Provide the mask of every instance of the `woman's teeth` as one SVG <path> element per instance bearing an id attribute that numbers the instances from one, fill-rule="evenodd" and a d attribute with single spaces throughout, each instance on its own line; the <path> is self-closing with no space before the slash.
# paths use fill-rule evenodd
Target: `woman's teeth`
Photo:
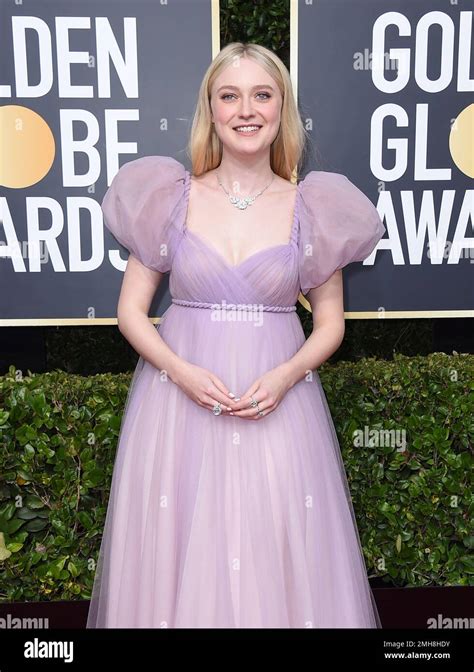
<path id="1" fill-rule="evenodd" d="M 258 131 L 260 127 L 256 126 L 241 126 L 243 127 L 238 127 L 233 130 L 235 130 L 240 133 L 245 134 L 250 134 L 254 133 Z"/>

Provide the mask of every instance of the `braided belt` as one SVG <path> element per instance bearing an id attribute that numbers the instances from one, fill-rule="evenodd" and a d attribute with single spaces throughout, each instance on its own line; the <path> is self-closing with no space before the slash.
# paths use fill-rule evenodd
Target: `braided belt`
<path id="1" fill-rule="evenodd" d="M 232 310 L 247 310 L 257 312 L 261 310 L 269 312 L 280 313 L 287 313 L 296 311 L 296 305 L 290 306 L 268 306 L 256 304 L 234 304 L 225 302 L 222 304 L 218 303 L 202 302 L 190 301 L 182 299 L 178 299 L 172 298 L 172 303 L 183 306 L 199 308 L 206 308 Z"/>

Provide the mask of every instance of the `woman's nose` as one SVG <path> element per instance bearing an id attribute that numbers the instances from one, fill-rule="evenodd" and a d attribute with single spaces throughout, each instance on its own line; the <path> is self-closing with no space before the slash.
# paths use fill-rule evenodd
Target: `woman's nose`
<path id="1" fill-rule="evenodd" d="M 241 116 L 248 117 L 253 115 L 253 103 L 252 99 L 247 98 L 243 97 L 241 101 L 240 110 L 240 112 Z"/>

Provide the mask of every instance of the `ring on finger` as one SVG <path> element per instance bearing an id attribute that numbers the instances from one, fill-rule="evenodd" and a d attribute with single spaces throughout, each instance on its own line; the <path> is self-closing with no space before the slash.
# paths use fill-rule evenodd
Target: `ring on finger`
<path id="1" fill-rule="evenodd" d="M 262 410 L 261 410 L 259 406 L 259 402 L 257 401 L 253 395 L 251 395 L 251 400 L 250 407 L 255 408 L 257 408 L 257 415 L 259 416 L 263 416 L 264 414 Z"/>

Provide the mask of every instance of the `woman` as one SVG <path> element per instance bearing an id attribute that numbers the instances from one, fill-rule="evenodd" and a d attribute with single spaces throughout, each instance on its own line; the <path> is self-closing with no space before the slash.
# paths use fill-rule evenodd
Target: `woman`
<path id="1" fill-rule="evenodd" d="M 337 438 L 316 369 L 340 346 L 344 333 L 342 266 L 366 258 L 386 231 L 372 202 L 343 175 L 312 170 L 297 186 L 290 182 L 291 172 L 301 157 L 305 136 L 285 66 L 271 51 L 259 46 L 234 43 L 222 50 L 209 68 L 202 83 L 190 143 L 193 175 L 172 157 L 149 156 L 126 163 L 115 177 L 102 203 L 106 226 L 130 252 L 118 306 L 118 328 L 140 355 L 125 407 L 87 627 L 180 627 L 237 628 L 381 627 L 369 583 Z M 172 302 L 157 329 L 148 319 L 149 306 L 164 273 L 169 271 Z M 307 342 L 294 308 L 300 289 L 310 302 L 314 315 L 314 330 Z"/>

